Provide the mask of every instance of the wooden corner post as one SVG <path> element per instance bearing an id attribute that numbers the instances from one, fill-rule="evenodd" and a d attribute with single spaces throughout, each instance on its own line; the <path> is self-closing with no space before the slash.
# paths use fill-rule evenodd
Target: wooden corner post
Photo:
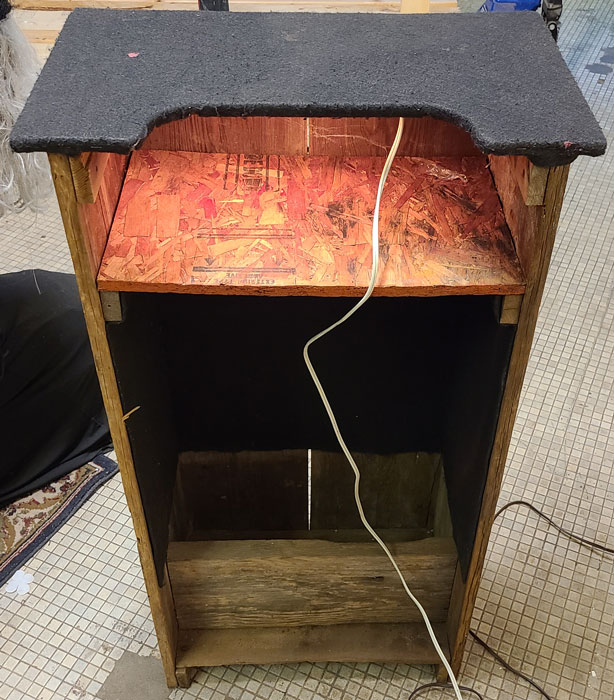
<path id="1" fill-rule="evenodd" d="M 131 513 L 142 567 L 168 687 L 176 687 L 184 677 L 177 677 L 175 666 L 177 628 L 173 602 L 167 573 L 161 587 L 158 583 L 148 531 L 138 485 L 109 347 L 107 341 L 103 311 L 96 285 L 96 274 L 112 218 L 120 194 L 128 157 L 111 154 L 105 163 L 104 174 L 98 180 L 97 196 L 88 203 L 79 200 L 76 189 L 84 184 L 74 180 L 74 172 L 82 172 L 75 168 L 70 157 L 58 154 L 49 154 L 52 175 L 77 281 L 92 350 L 128 505 Z"/>
<path id="2" fill-rule="evenodd" d="M 535 328 L 552 252 L 570 165 L 549 168 L 542 205 L 531 206 L 518 185 L 514 183 L 514 159 L 503 158 L 491 158 L 491 170 L 526 278 L 526 288 L 518 319 L 517 329 L 495 435 L 472 556 L 466 580 L 462 579 L 460 568 L 457 568 L 450 605 L 448 628 L 452 669 L 456 674 L 460 670 L 467 637 L 480 581 L 501 485 L 517 409 L 532 344 Z"/>

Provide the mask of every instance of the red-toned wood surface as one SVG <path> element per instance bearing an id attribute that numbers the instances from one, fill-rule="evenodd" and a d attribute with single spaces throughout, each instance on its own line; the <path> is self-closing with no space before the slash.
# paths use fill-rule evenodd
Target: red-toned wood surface
<path id="1" fill-rule="evenodd" d="M 383 157 L 336 158 L 332 157 L 260 156 L 140 150 L 133 154 L 98 278 L 101 290 L 242 294 L 346 296 L 361 295 L 368 284 L 371 267 L 371 230 L 373 209 Z M 395 160 L 385 188 L 380 219 L 381 269 L 375 294 L 386 296 L 418 296 L 456 294 L 518 294 L 524 291 L 524 280 L 491 176 L 482 157 L 428 159 L 400 157 Z"/>
<path id="2" fill-rule="evenodd" d="M 77 207 L 90 264 L 91 275 L 96 278 L 107 242 L 115 211 L 122 188 L 122 183 L 128 164 L 128 156 L 110 153 L 99 181 L 97 195 L 93 203 L 78 202 Z"/>

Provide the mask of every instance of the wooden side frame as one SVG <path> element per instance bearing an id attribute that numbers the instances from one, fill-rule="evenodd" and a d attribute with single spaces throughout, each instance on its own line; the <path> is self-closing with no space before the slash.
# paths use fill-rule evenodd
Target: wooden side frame
<path id="1" fill-rule="evenodd" d="M 494 165 L 491 158 L 491 169 L 516 246 L 527 277 L 527 285 L 518 317 L 517 329 L 495 436 L 472 557 L 466 581 L 462 579 L 459 567 L 456 572 L 449 609 L 448 630 L 452 669 L 456 675 L 460 670 L 493 522 L 521 391 L 531 349 L 538 313 L 547 275 L 569 171 L 569 165 L 550 168 L 545 182 L 543 206 L 526 206 L 526 193 L 519 183 L 515 161 L 497 160 Z M 445 678 L 445 671 L 440 667 L 439 678 Z"/>
<path id="2" fill-rule="evenodd" d="M 167 571 L 162 586 L 158 585 L 153 556 L 130 448 L 117 384 L 106 336 L 104 315 L 95 280 L 96 273 L 87 240 L 88 212 L 82 208 L 94 204 L 79 204 L 78 190 L 83 188 L 83 182 L 75 182 L 71 159 L 65 155 L 49 154 L 52 175 L 74 267 L 95 363 L 115 449 L 120 467 L 122 480 L 136 535 L 138 549 L 168 687 L 176 687 L 185 678 L 176 674 L 175 661 L 177 642 L 177 624 Z M 116 205 L 123 180 L 123 174 L 118 171 L 114 183 L 101 181 L 100 187 L 105 189 L 105 201 L 108 205 L 114 198 Z M 98 198 L 104 194 L 98 191 Z"/>
<path id="3" fill-rule="evenodd" d="M 168 687 L 190 684 L 187 658 L 180 659 L 180 668 L 176 668 L 179 634 L 167 569 L 165 569 L 162 585 L 158 585 L 152 551 L 121 404 L 105 329 L 105 315 L 96 284 L 96 274 L 125 173 L 126 157 L 107 154 L 74 158 L 56 154 L 49 154 L 51 169 L 80 293 L 98 375 L 121 471 L 126 496 L 132 516 L 142 566 Z M 459 672 L 480 581 L 519 399 L 528 360 L 558 223 L 569 167 L 536 168 L 521 157 L 490 157 L 491 169 L 527 280 L 526 290 L 519 310 L 512 309 L 517 319 L 517 331 L 495 437 L 469 573 L 464 582 L 457 567 L 449 608 L 447 632 L 452 667 L 455 673 Z"/>

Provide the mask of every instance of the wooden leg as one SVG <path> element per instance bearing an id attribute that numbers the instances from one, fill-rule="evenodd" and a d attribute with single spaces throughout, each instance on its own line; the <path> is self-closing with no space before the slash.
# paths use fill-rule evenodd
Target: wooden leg
<path id="1" fill-rule="evenodd" d="M 176 678 L 178 687 L 185 688 L 189 688 L 196 673 L 197 668 L 193 667 L 177 667 L 175 673 Z"/>

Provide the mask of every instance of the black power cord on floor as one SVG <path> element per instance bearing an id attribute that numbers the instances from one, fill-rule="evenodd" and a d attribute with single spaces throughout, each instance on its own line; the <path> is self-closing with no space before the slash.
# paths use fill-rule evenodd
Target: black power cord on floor
<path id="1" fill-rule="evenodd" d="M 499 509 L 495 514 L 493 522 L 506 510 L 514 506 L 523 506 L 527 508 L 563 535 L 579 544 L 606 554 L 614 554 L 614 548 L 610 548 L 580 536 L 562 527 L 528 501 L 516 500 L 508 503 Z M 513 667 L 472 630 L 470 629 L 469 634 L 482 648 L 507 670 L 528 683 L 534 688 L 547 700 L 554 700 L 547 692 L 528 676 Z M 418 687 L 409 695 L 408 700 L 412 700 L 433 689 L 452 689 L 451 683 L 432 682 Z M 461 691 L 471 693 L 480 700 L 486 700 L 479 692 L 469 687 L 460 686 Z"/>
<path id="2" fill-rule="evenodd" d="M 435 689 L 450 689 L 451 685 L 448 683 L 433 682 L 431 683 L 425 684 L 414 690 L 409 696 L 408 700 L 411 700 L 420 696 L 425 693 Z M 485 700 L 483 696 L 477 691 L 471 688 L 462 685 L 458 687 L 463 693 L 467 692 L 471 693 L 480 700 Z"/>
<path id="3" fill-rule="evenodd" d="M 499 509 L 495 514 L 493 522 L 505 511 L 510 507 L 519 505 L 524 506 L 543 519 L 550 525 L 568 538 L 584 546 L 609 554 L 614 554 L 614 548 L 610 548 L 582 537 L 577 535 L 571 531 L 566 529 L 559 525 L 554 521 L 529 502 L 521 500 L 516 500 L 508 503 Z"/>

